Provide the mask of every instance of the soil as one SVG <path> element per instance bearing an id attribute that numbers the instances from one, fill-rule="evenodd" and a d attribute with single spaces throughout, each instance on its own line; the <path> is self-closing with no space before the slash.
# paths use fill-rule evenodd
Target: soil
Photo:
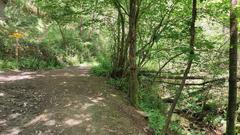
<path id="1" fill-rule="evenodd" d="M 145 118 L 137 112 L 135 108 L 131 107 L 123 93 L 114 89 L 107 85 L 106 78 L 92 76 L 88 74 L 89 67 L 72 67 L 70 68 L 47 71 L 29 72 L 8 72 L 0 74 L 0 135 L 146 135 L 150 134 L 147 122 Z"/>

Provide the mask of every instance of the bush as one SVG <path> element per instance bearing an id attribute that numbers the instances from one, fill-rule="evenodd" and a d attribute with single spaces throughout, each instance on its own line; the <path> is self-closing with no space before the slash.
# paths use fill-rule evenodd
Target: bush
<path id="1" fill-rule="evenodd" d="M 8 61 L 4 60 L 0 60 L 0 70 L 4 70 L 3 71 L 7 70 L 11 70 L 18 69 L 18 65 L 16 61 L 14 60 L 9 60 L 11 61 L 7 60 Z"/>
<path id="2" fill-rule="evenodd" d="M 18 63 L 16 59 L 4 60 L 0 60 L 0 70 L 4 70 L 3 71 L 7 70 L 11 70 L 20 69 L 20 70 L 25 69 L 31 70 L 48 69 L 60 68 L 63 66 L 57 62 L 50 59 L 51 60 L 45 61 L 43 60 L 38 58 L 30 57 L 26 57 L 28 58 L 23 58 L 19 59 Z"/>
<path id="3" fill-rule="evenodd" d="M 165 118 L 163 114 L 157 110 L 151 109 L 153 110 L 150 110 L 146 113 L 148 113 L 150 128 L 151 127 L 153 130 L 154 128 L 155 134 L 160 135 L 161 135 L 163 127 L 164 127 L 165 123 Z"/>
<path id="4" fill-rule="evenodd" d="M 32 57 L 28 57 L 30 58 L 26 58 L 19 60 L 19 69 L 29 69 L 33 70 L 46 69 L 50 69 L 59 68 L 63 66 L 64 65 L 62 65 L 54 60 L 52 59 L 47 60 L 49 61 L 45 61 L 41 59 Z"/>
<path id="5" fill-rule="evenodd" d="M 112 64 L 110 59 L 104 56 L 102 56 L 97 59 L 99 63 L 99 64 L 91 69 L 91 73 L 97 76 L 103 76 L 107 77 L 110 76 L 110 75 L 112 71 Z"/>
<path id="6" fill-rule="evenodd" d="M 161 134 L 161 131 L 165 123 L 165 110 L 167 109 L 166 106 L 161 100 L 158 95 L 157 90 L 159 90 L 153 87 L 154 88 L 148 89 L 141 89 L 139 93 L 139 105 L 142 110 L 148 114 L 150 126 L 155 132 L 155 134 Z"/>
<path id="7" fill-rule="evenodd" d="M 126 93 L 128 92 L 128 83 L 127 78 L 120 78 L 116 79 L 111 79 L 108 81 L 108 85 L 109 84 L 115 88 L 119 90 L 121 90 Z"/>

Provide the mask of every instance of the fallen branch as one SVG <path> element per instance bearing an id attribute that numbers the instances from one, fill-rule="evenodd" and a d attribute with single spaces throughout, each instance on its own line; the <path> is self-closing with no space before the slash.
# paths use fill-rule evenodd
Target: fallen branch
<path id="1" fill-rule="evenodd" d="M 184 85 L 189 86 L 198 86 L 201 85 L 199 86 L 205 85 L 211 83 L 219 82 L 223 82 L 223 83 L 229 78 L 218 78 L 220 79 L 215 79 L 207 81 L 200 83 L 187 83 Z M 180 83 L 170 82 L 159 80 L 155 81 L 157 82 L 164 83 L 172 85 L 182 85 Z"/>

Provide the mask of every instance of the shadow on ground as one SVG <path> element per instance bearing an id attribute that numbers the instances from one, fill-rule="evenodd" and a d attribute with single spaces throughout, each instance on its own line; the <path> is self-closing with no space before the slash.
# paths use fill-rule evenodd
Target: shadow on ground
<path id="1" fill-rule="evenodd" d="M 133 109 L 124 98 L 123 94 L 113 89 L 106 85 L 105 78 L 101 78 L 88 75 L 89 67 L 72 67 L 74 68 L 63 69 L 44 72 L 9 72 L 0 74 L 0 134 L 3 135 L 79 135 L 142 135 L 149 134 L 146 120 Z"/>

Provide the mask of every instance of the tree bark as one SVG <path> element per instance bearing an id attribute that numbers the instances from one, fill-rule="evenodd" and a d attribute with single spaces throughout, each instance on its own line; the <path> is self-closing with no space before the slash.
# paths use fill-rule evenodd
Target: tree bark
<path id="1" fill-rule="evenodd" d="M 59 30 L 60 33 L 62 38 L 62 48 L 66 50 L 67 48 L 67 42 L 62 28 L 60 24 L 60 23 L 57 22 L 57 23 Z"/>
<path id="2" fill-rule="evenodd" d="M 138 0 L 130 0 L 130 8 L 129 21 L 129 25 L 128 42 L 127 40 L 129 47 L 129 56 L 130 68 L 129 85 L 129 95 L 130 101 L 132 105 L 136 106 L 137 102 L 137 98 L 138 84 L 137 74 L 136 57 L 136 46 L 137 28 L 137 22 L 138 14 L 137 8 L 138 10 L 137 4 L 138 6 Z"/>
<path id="3" fill-rule="evenodd" d="M 227 119 L 227 127 L 226 131 L 227 135 L 235 135 L 235 120 L 236 114 L 235 116 L 236 111 L 237 101 L 237 55 L 238 35 L 238 30 L 237 28 L 238 24 L 237 20 L 236 11 L 235 9 L 237 4 L 237 0 L 231 0 L 230 27 L 230 40 L 229 59 L 229 93 L 228 100 Z"/>
<path id="4" fill-rule="evenodd" d="M 195 25 L 197 14 L 197 2 L 198 1 L 194 0 L 192 2 L 192 19 L 190 31 L 190 37 L 191 35 L 190 42 L 190 50 L 189 57 L 188 61 L 187 66 L 184 72 L 183 78 L 180 85 L 179 90 L 176 91 L 176 95 L 172 105 L 171 106 L 166 119 L 165 121 L 165 125 L 163 129 L 163 135 L 167 135 L 168 134 L 169 126 L 171 122 L 172 115 L 179 99 L 185 86 L 186 82 L 186 80 L 190 71 L 192 65 L 194 52 L 195 38 L 195 33 L 196 33 L 195 29 Z"/>
<path id="5" fill-rule="evenodd" d="M 114 78 L 123 78 L 126 73 L 127 58 L 128 56 L 127 51 L 128 53 L 128 43 L 126 43 L 125 38 L 126 40 L 125 27 L 125 15 L 123 10 L 124 10 L 121 4 L 118 0 L 113 0 L 113 3 L 118 12 L 117 29 L 117 42 L 115 49 L 116 47 L 115 57 L 113 61 L 113 70 L 111 76 Z"/>

